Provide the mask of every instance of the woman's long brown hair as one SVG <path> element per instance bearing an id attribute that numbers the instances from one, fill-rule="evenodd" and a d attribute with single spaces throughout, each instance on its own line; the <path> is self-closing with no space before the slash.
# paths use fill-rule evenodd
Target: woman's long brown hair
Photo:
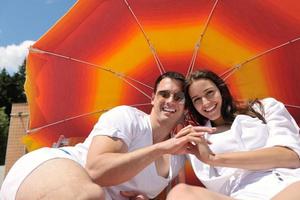
<path id="1" fill-rule="evenodd" d="M 186 104 L 190 112 L 192 119 L 196 121 L 200 125 L 205 125 L 208 119 L 203 116 L 196 110 L 190 97 L 188 92 L 191 84 L 195 81 L 202 79 L 206 79 L 212 81 L 216 85 L 220 92 L 222 97 L 222 101 L 221 114 L 226 124 L 232 124 L 234 120 L 237 115 L 242 114 L 247 115 L 252 117 L 256 117 L 263 121 L 263 123 L 267 123 L 264 117 L 264 111 L 262 103 L 257 99 L 245 101 L 236 101 L 232 96 L 224 80 L 215 73 L 211 71 L 207 70 L 198 70 L 189 75 L 185 85 L 185 90 Z M 260 112 L 259 112 L 254 109 L 254 105 L 258 105 Z"/>

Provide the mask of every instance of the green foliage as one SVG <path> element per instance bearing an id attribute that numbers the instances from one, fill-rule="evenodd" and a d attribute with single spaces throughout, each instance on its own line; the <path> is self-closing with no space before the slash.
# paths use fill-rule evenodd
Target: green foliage
<path id="1" fill-rule="evenodd" d="M 2 69 L 0 73 L 0 107 L 5 107 L 5 112 L 8 116 L 9 115 L 11 111 L 11 104 L 13 103 L 17 103 L 26 102 L 26 97 L 24 92 L 25 72 L 25 67 L 26 63 L 24 61 L 24 65 L 20 66 L 18 72 L 17 72 L 11 76 L 12 75 L 9 75 L 5 68 Z"/>
<path id="2" fill-rule="evenodd" d="M 8 117 L 5 113 L 4 111 L 4 107 L 0 108 L 0 165 L 3 165 L 5 161 L 6 148 L 7 144 L 8 131 L 9 125 L 9 121 Z"/>
<path id="3" fill-rule="evenodd" d="M 25 73 L 25 69 L 26 63 L 25 61 L 21 67 L 20 65 L 18 72 L 14 73 L 16 74 L 11 75 L 7 72 L 5 68 L 3 68 L 0 72 L 0 132 L 0 165 L 5 163 L 5 159 L 6 147 L 8 131 L 9 123 L 9 117 L 7 116 L 10 116 L 11 108 L 12 103 L 17 103 L 26 102 L 26 97 L 24 91 Z"/>

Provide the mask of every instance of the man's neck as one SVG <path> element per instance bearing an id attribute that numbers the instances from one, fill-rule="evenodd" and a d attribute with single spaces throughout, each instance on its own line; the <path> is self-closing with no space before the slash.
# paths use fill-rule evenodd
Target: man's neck
<path id="1" fill-rule="evenodd" d="M 152 127 L 153 143 L 157 143 L 165 140 L 170 137 L 170 133 L 173 129 L 176 126 L 173 124 L 168 124 L 165 122 L 160 122 L 150 117 L 151 125 Z"/>

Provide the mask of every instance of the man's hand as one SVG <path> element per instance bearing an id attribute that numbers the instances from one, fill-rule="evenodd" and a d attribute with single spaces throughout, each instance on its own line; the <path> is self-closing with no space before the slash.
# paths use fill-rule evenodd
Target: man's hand
<path id="1" fill-rule="evenodd" d="M 198 126 L 192 126 L 190 125 L 183 128 L 172 138 L 161 143 L 161 144 L 166 151 L 170 154 L 185 154 L 189 153 L 194 152 L 197 144 L 200 143 L 209 143 L 204 137 L 206 133 L 211 133 L 215 131 L 216 130 L 215 128 Z"/>

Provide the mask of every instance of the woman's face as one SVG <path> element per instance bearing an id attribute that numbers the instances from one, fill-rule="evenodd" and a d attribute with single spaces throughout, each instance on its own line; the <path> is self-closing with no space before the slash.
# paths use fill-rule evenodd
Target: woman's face
<path id="1" fill-rule="evenodd" d="M 211 81 L 208 79 L 200 79 L 195 81 L 190 85 L 188 93 L 191 98 L 194 106 L 199 113 L 205 117 L 212 121 L 217 125 L 221 125 L 224 121 L 221 115 L 222 99 L 220 92 L 216 85 Z"/>

